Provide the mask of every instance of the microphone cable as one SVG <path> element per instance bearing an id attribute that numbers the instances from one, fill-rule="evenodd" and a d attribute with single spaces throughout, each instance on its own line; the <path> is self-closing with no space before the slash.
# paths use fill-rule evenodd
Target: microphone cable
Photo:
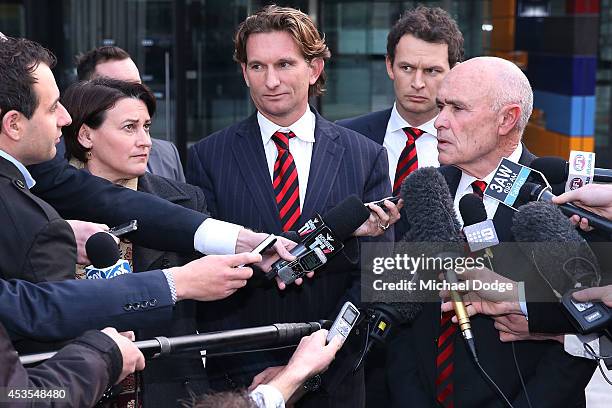
<path id="1" fill-rule="evenodd" d="M 603 355 L 596 353 L 592 347 L 587 343 L 582 343 L 586 353 L 590 355 L 596 361 L 601 374 L 605 381 L 610 385 L 612 385 L 612 382 L 605 373 L 603 368 L 601 364 L 604 359 L 612 358 L 612 355 Z M 605 334 L 611 338 L 612 338 L 612 335 L 608 329 L 604 330 Z"/>
<path id="2" fill-rule="evenodd" d="M 512 342 L 512 348 L 514 361 L 520 381 L 525 394 L 526 399 L 529 407 L 533 408 L 528 394 L 526 385 L 518 361 L 516 353 L 515 344 L 515 342 Z"/>
<path id="3" fill-rule="evenodd" d="M 514 408 L 513 406 L 503 392 L 494 381 L 488 374 L 484 369 L 480 363 L 477 357 L 474 355 L 474 360 L 477 366 L 481 371 L 487 381 L 492 385 L 496 392 L 501 398 L 506 405 L 510 408 Z"/>

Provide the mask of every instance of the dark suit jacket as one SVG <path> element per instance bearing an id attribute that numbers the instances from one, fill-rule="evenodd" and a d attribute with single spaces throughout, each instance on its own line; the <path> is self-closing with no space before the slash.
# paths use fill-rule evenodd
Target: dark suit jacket
<path id="1" fill-rule="evenodd" d="M 178 151 L 176 147 L 172 142 L 164 140 L 152 138 L 152 145 L 148 162 L 147 163 L 147 170 L 152 174 L 156 175 L 180 182 L 185 182 L 185 178 L 182 165 Z"/>
<path id="2" fill-rule="evenodd" d="M 383 145 L 387 126 L 392 112 L 392 108 L 387 109 L 370 113 L 356 117 L 337 121 L 339 125 L 358 132 L 380 145 Z M 395 237 L 396 241 L 401 239 L 407 230 L 408 226 L 408 222 L 406 218 L 401 218 L 394 226 Z"/>
<path id="3" fill-rule="evenodd" d="M 188 400 L 191 394 L 200 395 L 207 391 L 207 381 L 200 353 L 196 350 L 173 355 L 167 358 L 151 360 L 147 362 L 147 368 L 142 374 L 144 392 L 142 396 L 144 405 L 148 407 L 164 407 L 179 406 L 178 400 Z M 149 193 L 184 207 L 200 212 L 206 212 L 206 204 L 203 192 L 197 187 L 148 173 L 146 173 L 138 179 L 138 190 Z M 139 340 L 151 339 L 157 336 L 171 337 L 194 334 L 197 330 L 196 323 L 196 301 L 187 300 L 178 303 L 175 307 L 172 319 L 168 324 L 148 329 L 139 330 L 137 334 Z M 133 245 L 133 263 L 135 272 L 166 268 L 183 265 L 199 257 L 196 252 L 182 253 L 155 250 Z"/>
<path id="4" fill-rule="evenodd" d="M 501 343 L 498 332 L 493 325 L 493 320 L 486 316 L 478 315 L 471 319 L 478 355 L 483 367 L 508 397 L 515 407 L 528 407 L 517 372 L 513 355 L 513 347 L 533 406 L 543 407 L 580 406 L 584 403 L 584 390 L 596 366 L 592 361 L 572 356 L 564 352 L 562 344 L 551 341 L 520 341 L 512 343 Z M 435 406 L 435 362 L 437 350 L 436 343 L 439 331 L 440 308 L 438 303 L 426 303 L 422 313 L 411 326 L 399 332 L 390 346 L 395 352 L 388 359 L 388 376 L 393 406 Z M 455 407 L 495 407 L 502 406 L 499 398 L 485 380 L 472 360 L 461 336 L 456 334 L 454 342 L 454 383 Z M 533 277 L 537 277 L 527 258 L 513 254 L 504 256 L 513 256 L 512 271 L 495 271 L 516 280 L 526 277 L 531 280 L 525 284 L 535 284 Z M 513 211 L 500 204 L 493 220 L 500 242 L 514 240 L 510 231 Z M 461 176 L 460 170 L 451 166 L 444 166 L 440 170 L 445 177 L 454 196 Z M 524 148 L 519 163 L 527 165 L 533 160 L 534 156 Z M 414 352 L 402 354 L 398 350 L 411 350 Z"/>
<path id="5" fill-rule="evenodd" d="M 64 348 L 52 358 L 32 368 L 25 369 L 20 363 L 17 354 L 13 348 L 5 330 L 0 323 L 0 384 L 10 389 L 41 388 L 47 389 L 56 388 L 68 389 L 67 398 L 62 405 L 77 407 L 94 406 L 102 396 L 106 389 L 116 381 L 120 373 L 123 364 L 121 352 L 113 340 L 105 334 L 95 331 L 88 332 Z M 25 406 L 24 402 L 12 404 L 5 400 L 2 407 Z"/>
<path id="6" fill-rule="evenodd" d="M 203 188 L 210 212 L 217 218 L 243 225 L 258 231 L 266 231 L 277 234 L 281 233 L 281 227 L 256 115 L 205 138 L 190 149 L 187 170 L 187 181 Z M 345 300 L 359 301 L 359 270 L 344 257 L 339 255 L 329 261 L 328 265 L 300 287 L 294 285 L 280 293 L 274 284 L 261 288 L 245 288 L 226 300 L 206 305 L 206 330 L 220 330 L 285 322 L 313 321 L 332 318 Z M 306 196 L 299 225 L 317 213 L 324 214 L 349 195 L 356 194 L 365 202 L 388 196 L 391 188 L 388 176 L 388 166 L 385 150 L 358 134 L 327 121 L 315 112 L 316 118 L 315 137 Z M 285 364 L 287 355 L 275 353 L 257 353 L 233 364 L 223 360 L 224 370 L 247 384 L 252 376 L 267 366 Z M 345 247 L 352 260 L 358 260 L 357 242 L 352 238 Z M 388 234 L 384 240 L 393 239 Z"/>
<path id="7" fill-rule="evenodd" d="M 77 337 L 86 330 L 111 326 L 121 331 L 130 330 L 162 324 L 171 319 L 173 307 L 170 291 L 164 274 L 160 271 L 151 271 L 146 273 L 128 274 L 109 280 L 72 280 L 35 284 L 21 280 L 0 280 L 0 321 L 14 338 L 29 337 L 44 341 L 63 340 Z M 133 307 L 134 303 L 140 304 L 138 310 Z"/>
<path id="8" fill-rule="evenodd" d="M 208 215 L 189 210 L 148 194 L 133 191 L 113 184 L 106 180 L 94 176 L 70 166 L 64 158 L 63 143 L 59 143 L 57 156 L 51 161 L 27 167 L 37 183 L 31 191 L 50 204 L 66 219 L 78 219 L 103 223 L 113 227 L 137 218 L 139 229 L 129 236 L 132 241 L 148 247 L 173 251 L 188 252 L 193 250 L 195 232 Z"/>
<path id="9" fill-rule="evenodd" d="M 0 157 L 0 223 L 1 227 L 0 240 L 0 277 L 7 279 L 18 278 L 36 282 L 60 280 L 74 278 L 74 266 L 76 262 L 76 243 L 72 229 L 51 206 L 30 192 L 21 173 L 14 164 Z"/>

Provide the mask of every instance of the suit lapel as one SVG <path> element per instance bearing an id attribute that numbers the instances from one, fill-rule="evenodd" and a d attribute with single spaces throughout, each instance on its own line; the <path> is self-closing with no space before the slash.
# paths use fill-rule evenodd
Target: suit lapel
<path id="1" fill-rule="evenodd" d="M 368 123 L 369 131 L 372 140 L 381 145 L 383 145 L 387 127 L 391 114 L 392 109 L 388 109 L 380 112 L 373 120 Z"/>
<path id="2" fill-rule="evenodd" d="M 261 137 L 260 130 L 255 113 L 252 116 L 243 122 L 236 132 L 231 142 L 234 155 L 240 172 L 251 193 L 254 204 L 258 208 L 264 222 L 266 230 L 271 231 L 269 232 L 282 230 L 278 210 L 276 203 Z"/>
<path id="3" fill-rule="evenodd" d="M 313 149 L 309 174 L 307 191 L 304 204 L 302 210 L 302 220 L 309 219 L 316 210 L 320 211 L 324 208 L 337 175 L 345 148 L 337 143 L 338 134 L 333 128 L 328 121 L 322 118 L 317 112 L 313 110 L 316 116 L 315 137 L 315 141 Z"/>

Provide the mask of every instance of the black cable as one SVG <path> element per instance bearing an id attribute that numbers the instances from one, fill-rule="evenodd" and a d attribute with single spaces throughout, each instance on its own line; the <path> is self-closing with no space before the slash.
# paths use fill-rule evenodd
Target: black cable
<path id="1" fill-rule="evenodd" d="M 354 373 L 358 370 L 362 363 L 368 351 L 368 346 L 370 334 L 370 321 L 368 321 L 367 326 L 367 328 L 365 342 L 363 349 L 363 351 L 357 363 L 354 367 L 353 369 L 353 373 Z"/>
<path id="2" fill-rule="evenodd" d="M 593 359 L 597 361 L 597 364 L 600 371 L 604 379 L 608 384 L 612 385 L 612 381 L 608 378 L 603 369 L 602 365 L 602 361 L 603 359 L 612 358 L 612 356 L 603 356 L 596 353 L 595 352 L 591 346 L 587 343 L 583 343 L 583 346 L 585 350 Z"/>
<path id="3" fill-rule="evenodd" d="M 511 408 L 515 408 L 513 406 L 505 395 L 493 380 L 484 369 L 481 365 L 478 359 L 476 357 L 475 362 L 478 367 L 484 375 L 485 377 L 494 388 L 495 390 L 502 399 L 507 406 Z"/>
<path id="4" fill-rule="evenodd" d="M 515 346 L 515 342 L 511 342 L 513 354 L 514 361 L 520 381 L 529 407 L 534 408 L 533 407 L 530 400 L 527 389 L 518 361 L 516 354 Z"/>

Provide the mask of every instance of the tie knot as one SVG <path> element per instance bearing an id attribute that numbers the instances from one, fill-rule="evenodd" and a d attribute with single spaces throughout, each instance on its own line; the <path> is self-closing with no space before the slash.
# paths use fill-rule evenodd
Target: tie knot
<path id="1" fill-rule="evenodd" d="M 272 135 L 272 139 L 276 145 L 279 149 L 289 150 L 289 140 L 297 136 L 292 132 L 282 133 L 284 132 L 277 131 Z"/>
<path id="2" fill-rule="evenodd" d="M 485 189 L 486 191 L 487 183 L 481 180 L 475 180 L 475 181 L 471 183 L 471 185 L 473 189 L 473 193 L 477 195 L 483 200 L 484 194 Z"/>
<path id="3" fill-rule="evenodd" d="M 403 130 L 409 140 L 415 141 L 420 136 L 424 133 L 422 130 L 414 127 L 404 127 Z"/>

